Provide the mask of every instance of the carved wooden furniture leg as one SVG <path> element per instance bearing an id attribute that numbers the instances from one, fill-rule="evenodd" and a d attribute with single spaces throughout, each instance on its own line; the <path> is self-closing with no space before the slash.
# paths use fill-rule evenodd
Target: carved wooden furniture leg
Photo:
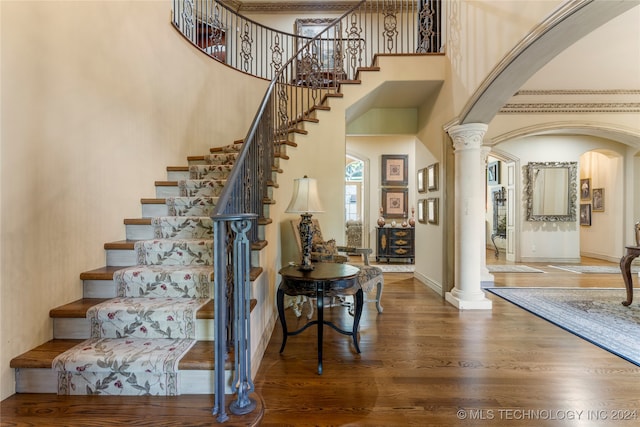
<path id="1" fill-rule="evenodd" d="M 621 303 L 625 306 L 629 306 L 633 300 L 633 282 L 631 272 L 631 265 L 632 261 L 640 255 L 640 247 L 636 246 L 626 246 L 626 254 L 621 258 L 620 262 L 620 266 L 623 277 L 625 283 L 627 299 Z"/>

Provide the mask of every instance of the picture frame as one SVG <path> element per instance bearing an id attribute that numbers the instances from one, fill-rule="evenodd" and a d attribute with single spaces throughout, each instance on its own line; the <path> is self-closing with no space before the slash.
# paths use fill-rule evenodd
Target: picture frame
<path id="1" fill-rule="evenodd" d="M 418 171 L 417 176 L 417 184 L 418 192 L 420 193 L 424 193 L 427 191 L 427 187 L 426 183 L 427 179 L 427 168 L 423 168 Z"/>
<path id="2" fill-rule="evenodd" d="M 427 181 L 427 187 L 428 191 L 438 191 L 438 163 L 435 163 L 428 166 L 426 175 Z"/>
<path id="3" fill-rule="evenodd" d="M 397 186 L 406 187 L 408 184 L 408 155 L 382 155 L 381 164 L 381 186 Z"/>
<path id="4" fill-rule="evenodd" d="M 439 198 L 428 198 L 427 201 L 426 214 L 427 218 L 427 222 L 431 224 L 438 224 L 438 220 Z"/>
<path id="5" fill-rule="evenodd" d="M 590 200 L 591 198 L 591 182 L 590 178 L 583 178 L 585 179 L 580 179 L 580 199 L 583 200 Z"/>
<path id="6" fill-rule="evenodd" d="M 337 25 L 331 28 L 320 37 L 316 44 L 315 48 L 310 45 L 309 53 L 312 49 L 317 56 L 320 67 L 320 71 L 332 71 L 335 69 L 342 69 L 341 65 L 337 67 L 335 63 L 336 57 L 334 53 L 336 41 L 336 39 L 341 33 L 339 22 Z M 316 36 L 335 20 L 335 18 L 299 18 L 295 20 L 295 34 L 299 36 L 297 46 L 300 50 L 308 43 L 310 39 Z M 301 60 L 304 58 L 297 58 Z"/>
<path id="7" fill-rule="evenodd" d="M 592 188 L 592 212 L 605 212 L 605 205 L 604 188 Z"/>
<path id="8" fill-rule="evenodd" d="M 417 204 L 418 212 L 418 222 L 421 223 L 427 223 L 426 210 L 427 212 L 427 200 L 425 199 L 420 199 Z"/>
<path id="9" fill-rule="evenodd" d="M 587 204 L 580 204 L 580 225 L 583 226 L 591 226 L 591 217 L 592 207 L 590 203 L 585 203 Z"/>
<path id="10" fill-rule="evenodd" d="M 487 169 L 487 185 L 500 185 L 500 161 L 493 161 L 488 164 Z"/>
<path id="11" fill-rule="evenodd" d="M 408 214 L 408 189 L 386 189 L 382 189 L 382 199 L 383 217 L 388 218 L 407 218 Z"/>

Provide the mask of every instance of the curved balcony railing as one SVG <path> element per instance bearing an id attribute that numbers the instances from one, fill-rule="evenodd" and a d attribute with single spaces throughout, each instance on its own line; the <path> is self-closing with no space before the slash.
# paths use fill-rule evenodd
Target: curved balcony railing
<path id="1" fill-rule="evenodd" d="M 248 271 L 241 272 L 234 268 L 234 259 L 239 249 L 234 225 L 239 215 L 247 226 L 241 240 L 258 242 L 258 225 L 265 216 L 264 202 L 268 197 L 268 187 L 272 179 L 274 160 L 301 122 L 311 117 L 327 97 L 338 92 L 341 84 L 356 80 L 358 71 L 374 64 L 375 56 L 381 54 L 425 54 L 441 52 L 441 0 L 363 0 L 334 20 L 304 19 L 296 21 L 297 35 L 269 28 L 237 14 L 222 3 L 214 0 L 174 0 L 173 25 L 196 46 L 213 58 L 246 73 L 271 80 L 244 140 L 242 148 L 212 215 L 214 223 L 214 263 L 216 349 L 215 371 L 217 391 L 224 385 L 224 359 L 218 354 L 233 347 L 240 362 L 233 382 L 238 397 L 230 411 L 238 414 L 250 412 L 250 399 L 246 396 L 252 391 L 249 350 L 251 346 L 248 333 L 249 323 L 246 318 L 238 319 L 237 306 L 233 305 L 234 295 L 243 294 L 248 304 L 247 283 Z M 226 421 L 224 393 L 215 393 L 215 410 L 219 421 Z M 219 338 L 223 331 L 227 332 L 224 341 Z"/>
<path id="2" fill-rule="evenodd" d="M 363 0 L 341 17 L 340 21 L 315 44 L 316 53 L 324 68 L 331 67 L 341 59 L 344 76 L 348 79 L 354 78 L 358 67 L 370 65 L 376 54 L 436 53 L 441 51 L 441 0 Z M 173 0 L 172 24 L 191 42 L 211 57 L 243 72 L 271 80 L 281 71 L 286 61 L 297 53 L 318 32 L 333 21 L 325 19 L 296 19 L 296 35 L 262 25 L 237 13 L 222 2 L 215 0 Z M 335 61 L 331 58 L 342 53 L 343 57 Z"/>

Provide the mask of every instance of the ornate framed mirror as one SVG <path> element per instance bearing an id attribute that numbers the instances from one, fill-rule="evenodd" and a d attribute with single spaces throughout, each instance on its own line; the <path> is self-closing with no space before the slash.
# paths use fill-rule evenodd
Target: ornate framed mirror
<path id="1" fill-rule="evenodd" d="M 525 166 L 525 190 L 527 213 L 527 221 L 555 222 L 575 222 L 577 218 L 576 212 L 577 194 L 577 162 L 533 162 Z"/>

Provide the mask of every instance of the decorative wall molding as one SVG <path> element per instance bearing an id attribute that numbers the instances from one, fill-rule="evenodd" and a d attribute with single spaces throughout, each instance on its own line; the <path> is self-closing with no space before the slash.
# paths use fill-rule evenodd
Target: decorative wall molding
<path id="1" fill-rule="evenodd" d="M 640 112 L 640 103 L 599 103 L 536 103 L 514 104 L 509 103 L 504 105 L 499 112 L 503 114 L 524 113 L 635 113 Z"/>
<path id="2" fill-rule="evenodd" d="M 640 95 L 640 90 L 622 89 L 618 89 L 612 90 L 608 89 L 602 90 L 592 90 L 584 89 L 570 90 L 562 89 L 560 90 L 521 90 L 516 92 L 515 96 L 534 95 L 550 96 L 551 95 Z"/>
<path id="3" fill-rule="evenodd" d="M 242 13 L 252 12 L 253 13 L 280 13 L 303 12 L 343 12 L 348 10 L 360 2 L 356 1 L 331 1 L 297 2 L 288 2 L 290 1 L 280 2 L 256 1 L 244 2 L 232 0 L 224 0 L 225 4 Z"/>
<path id="4" fill-rule="evenodd" d="M 556 89 L 552 90 L 520 90 L 498 111 L 503 114 L 526 113 L 635 113 L 640 112 L 640 90 L 632 89 L 607 89 L 603 90 L 581 89 Z"/>

